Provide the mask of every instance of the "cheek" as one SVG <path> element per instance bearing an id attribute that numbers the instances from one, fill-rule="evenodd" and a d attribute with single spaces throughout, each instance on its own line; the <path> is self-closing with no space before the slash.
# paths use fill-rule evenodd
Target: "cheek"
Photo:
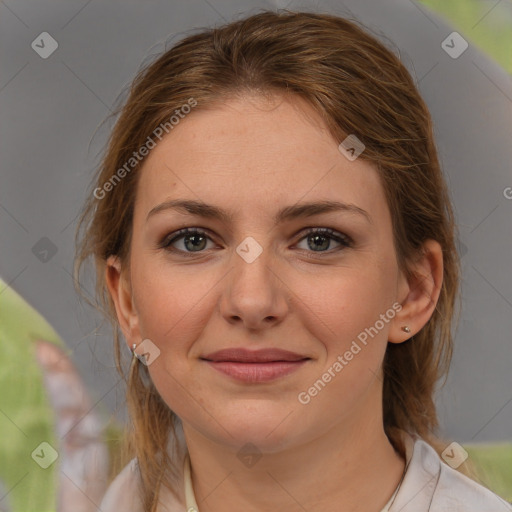
<path id="1" fill-rule="evenodd" d="M 358 334 L 374 324 L 391 306 L 394 298 L 392 280 L 393 270 L 389 264 L 384 271 L 379 264 L 368 263 L 360 268 L 344 268 L 309 277 L 302 276 L 291 284 L 295 303 L 294 310 L 299 311 L 304 327 L 326 346 L 327 350 L 342 349 L 358 336 Z M 388 323 L 384 329 L 386 335 Z"/>
<path id="2" fill-rule="evenodd" d="M 191 380 L 192 370 L 190 366 L 189 351 L 193 349 L 194 343 L 200 336 L 215 305 L 212 301 L 213 294 L 207 292 L 217 282 L 209 276 L 185 274 L 176 269 L 151 267 L 152 271 L 148 271 L 149 265 L 141 265 L 134 284 L 141 336 L 150 339 L 160 350 L 159 356 L 148 368 L 152 380 L 163 399 L 171 409 L 183 419 L 193 419 L 200 411 L 204 400 L 203 395 L 208 396 L 207 392 L 198 390 L 197 375 Z M 191 403 L 195 403 L 199 409 L 191 408 Z"/>
<path id="3" fill-rule="evenodd" d="M 295 400 L 307 421 L 316 422 L 315 416 L 322 415 L 324 424 L 331 425 L 343 418 L 348 421 L 357 409 L 369 400 L 375 400 L 374 406 L 379 407 L 380 370 L 387 345 L 388 322 L 394 317 L 394 309 L 386 318 L 386 311 L 390 310 L 392 298 L 384 284 L 377 281 L 372 273 L 368 272 L 349 277 L 327 278 L 316 283 L 324 285 L 321 292 L 318 288 L 310 288 L 301 308 L 302 328 L 318 341 L 319 364 L 303 383 Z M 389 321 L 382 320 L 381 314 Z"/>
<path id="4" fill-rule="evenodd" d="M 187 339 L 191 342 L 196 337 L 203 327 L 205 311 L 209 306 L 209 292 L 216 282 L 211 275 L 198 274 L 194 276 L 189 270 L 185 272 L 164 262 L 160 265 L 134 265 L 134 290 L 141 334 L 142 336 L 150 339 L 157 344 L 162 352 L 182 351 L 187 349 Z"/>
<path id="5" fill-rule="evenodd" d="M 313 279 L 297 280 L 294 287 L 294 295 L 301 298 L 297 303 L 303 329 L 320 342 L 322 366 L 305 386 L 311 386 L 320 379 L 319 388 L 323 397 L 318 403 L 333 400 L 344 408 L 364 392 L 378 374 L 386 349 L 389 324 L 396 312 L 391 308 L 394 301 L 393 284 L 394 266 L 388 262 L 367 261 L 359 268 L 354 267 L 341 269 Z M 327 382 L 324 388 L 322 382 Z"/>

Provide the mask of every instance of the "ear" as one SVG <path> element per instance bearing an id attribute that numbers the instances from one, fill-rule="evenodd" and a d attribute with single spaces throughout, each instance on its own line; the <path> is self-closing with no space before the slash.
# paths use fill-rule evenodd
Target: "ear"
<path id="1" fill-rule="evenodd" d="M 106 283 L 114 303 L 120 328 L 130 349 L 133 344 L 139 344 L 142 338 L 140 337 L 139 320 L 132 296 L 131 285 L 128 278 L 122 270 L 120 259 L 116 256 L 111 256 L 107 259 L 106 274 Z"/>
<path id="2" fill-rule="evenodd" d="M 398 287 L 398 299 L 403 308 L 393 318 L 388 335 L 388 341 L 392 343 L 400 343 L 406 341 L 420 331 L 426 324 L 433 314 L 439 298 L 443 280 L 443 255 L 441 245 L 436 240 L 427 240 L 423 245 L 417 260 L 410 265 L 411 276 L 407 277 L 404 272 L 400 272 Z M 402 327 L 409 326 L 410 332 L 404 332 Z"/>

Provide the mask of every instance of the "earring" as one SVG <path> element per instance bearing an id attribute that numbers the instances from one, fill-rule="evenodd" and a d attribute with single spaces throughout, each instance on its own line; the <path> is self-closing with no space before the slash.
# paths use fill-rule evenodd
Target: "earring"
<path id="1" fill-rule="evenodd" d="M 135 344 L 133 344 L 131 350 L 133 357 L 137 357 L 137 355 L 135 351 L 137 345 Z"/>
<path id="2" fill-rule="evenodd" d="M 410 333 L 411 331 L 411 329 L 407 326 L 403 326 L 402 328 L 402 332 L 403 331 L 407 333 Z"/>

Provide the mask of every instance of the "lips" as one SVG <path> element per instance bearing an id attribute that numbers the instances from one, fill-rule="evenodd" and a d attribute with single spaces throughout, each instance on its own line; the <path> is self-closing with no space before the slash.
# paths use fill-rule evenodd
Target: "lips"
<path id="1" fill-rule="evenodd" d="M 286 362 L 292 362 L 310 359 L 309 357 L 296 353 L 280 349 L 274 348 L 254 350 L 249 350 L 242 348 L 230 348 L 216 351 L 200 358 L 203 359 L 214 362 L 228 362 L 251 363 L 263 363 L 283 361 Z"/>
<path id="2" fill-rule="evenodd" d="M 215 370 L 235 381 L 250 385 L 267 383 L 294 373 L 304 366 L 311 358 L 297 353 L 275 348 L 252 351 L 242 348 L 234 348 L 232 349 L 226 349 L 211 353 L 206 356 L 201 358 L 209 366 Z"/>

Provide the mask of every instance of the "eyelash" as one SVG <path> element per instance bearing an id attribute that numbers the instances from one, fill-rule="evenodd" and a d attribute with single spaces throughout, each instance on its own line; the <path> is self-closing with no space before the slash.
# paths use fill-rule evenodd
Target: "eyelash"
<path id="1" fill-rule="evenodd" d="M 172 244 L 178 240 L 188 235 L 199 235 L 204 236 L 213 241 L 209 235 L 208 231 L 197 228 L 184 228 L 164 237 L 158 245 L 158 249 L 163 249 L 167 251 L 188 257 L 192 257 L 196 254 L 201 254 L 206 250 L 196 252 L 192 251 L 183 251 L 172 247 Z M 352 239 L 346 235 L 329 228 L 307 228 L 297 243 L 308 237 L 309 235 L 316 234 L 324 236 L 330 239 L 334 240 L 343 246 L 336 249 L 325 251 L 309 251 L 305 249 L 300 250 L 317 254 L 331 254 L 337 251 L 352 247 L 353 243 Z M 312 258 L 317 256 L 308 256 Z"/>

